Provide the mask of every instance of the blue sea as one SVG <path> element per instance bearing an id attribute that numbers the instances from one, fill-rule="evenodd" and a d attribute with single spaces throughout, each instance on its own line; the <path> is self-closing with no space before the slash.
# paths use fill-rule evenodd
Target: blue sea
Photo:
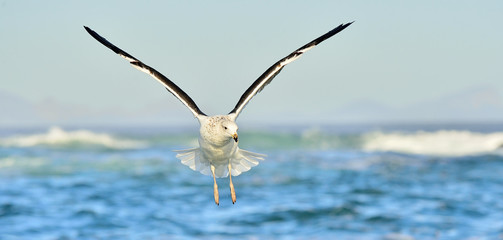
<path id="1" fill-rule="evenodd" d="M 150 128 L 71 128 L 57 127 L 30 129 L 0 129 L 0 240 L 32 239 L 290 239 L 503 239 L 503 125 L 493 124 L 431 124 L 427 125 L 399 125 L 367 126 L 362 125 L 265 127 L 240 132 L 240 148 L 268 155 L 267 159 L 251 170 L 233 178 L 237 196 L 237 203 L 232 205 L 227 178 L 217 179 L 220 189 L 220 207 L 213 202 L 213 178 L 193 171 L 178 161 L 173 151 L 197 146 L 197 129 Z"/>

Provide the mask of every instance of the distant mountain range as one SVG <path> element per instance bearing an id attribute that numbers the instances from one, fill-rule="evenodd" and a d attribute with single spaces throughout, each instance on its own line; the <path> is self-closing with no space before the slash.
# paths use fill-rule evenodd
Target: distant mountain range
<path id="1" fill-rule="evenodd" d="M 186 112 L 182 112 L 183 106 L 179 108 L 167 108 L 166 104 L 158 103 L 154 103 L 143 107 L 134 111 L 128 111 L 120 108 L 104 109 L 94 109 L 84 106 L 65 104 L 52 99 L 47 99 L 43 101 L 35 103 L 30 102 L 20 97 L 5 93 L 0 91 L 0 126 L 77 126 L 82 125 L 87 126 L 91 125 L 106 126 L 151 125 L 157 125 L 176 124 L 184 120 L 183 117 L 191 116 Z"/>
<path id="2" fill-rule="evenodd" d="M 386 122 L 476 122 L 503 121 L 503 99 L 501 94 L 493 88 L 489 87 L 477 87 L 452 94 L 442 97 L 428 100 L 403 107 L 392 107 L 374 102 L 369 100 L 363 100 L 351 103 L 341 108 L 336 109 L 332 112 L 340 122 L 371 122 L 375 121 Z"/>
<path id="3" fill-rule="evenodd" d="M 370 100 L 361 100 L 321 113 L 308 116 L 302 119 L 302 123 L 367 123 L 378 122 L 382 123 L 391 122 L 399 123 L 444 122 L 488 122 L 503 121 L 503 99 L 501 94 L 492 87 L 478 87 L 439 98 L 425 101 L 403 107 L 393 107 Z M 0 91 L 0 126 L 11 126 L 92 125 L 117 126 L 140 125 L 157 125 L 190 124 L 187 120 L 192 116 L 182 107 L 167 108 L 165 103 L 154 103 L 137 110 L 111 109 L 91 109 L 87 107 L 70 105 L 48 99 L 37 103 L 30 102 L 20 97 L 5 93 Z M 281 122 L 285 118 L 284 113 L 278 113 L 278 116 L 269 116 L 276 123 Z"/>

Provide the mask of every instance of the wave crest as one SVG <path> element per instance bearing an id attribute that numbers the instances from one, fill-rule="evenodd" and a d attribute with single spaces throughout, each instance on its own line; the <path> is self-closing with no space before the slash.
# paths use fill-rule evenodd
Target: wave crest
<path id="1" fill-rule="evenodd" d="M 51 127 L 46 133 L 23 136 L 14 136 L 0 139 L 0 145 L 4 146 L 21 147 L 31 147 L 39 145 L 60 146 L 66 146 L 71 145 L 84 146 L 88 145 L 101 146 L 114 149 L 121 149 L 140 148 L 145 146 L 145 143 L 140 141 L 123 139 L 119 139 L 107 134 L 97 133 L 91 131 L 85 130 L 66 131 L 59 127 Z"/>
<path id="2" fill-rule="evenodd" d="M 387 133 L 377 132 L 366 134 L 363 146 L 363 150 L 374 151 L 390 151 L 417 154 L 452 156 L 457 156 L 479 154 L 488 153 L 500 150 L 503 142 L 503 132 L 487 133 L 480 133 L 467 131 L 447 130 L 441 130 L 434 132 L 418 131 L 414 133 L 401 133 L 403 132 Z"/>

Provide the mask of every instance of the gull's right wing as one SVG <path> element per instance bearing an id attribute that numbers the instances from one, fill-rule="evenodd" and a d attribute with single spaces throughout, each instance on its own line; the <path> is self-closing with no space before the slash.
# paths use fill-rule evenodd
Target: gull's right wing
<path id="1" fill-rule="evenodd" d="M 196 118 L 201 115 L 206 116 L 198 107 L 195 103 L 186 93 L 170 80 L 166 77 L 153 68 L 143 63 L 139 60 L 117 47 L 88 27 L 84 26 L 84 27 L 89 34 L 98 41 L 122 57 L 129 61 L 131 65 L 141 71 L 145 72 L 164 85 L 164 87 L 182 102 L 186 106 L 187 106 Z"/>

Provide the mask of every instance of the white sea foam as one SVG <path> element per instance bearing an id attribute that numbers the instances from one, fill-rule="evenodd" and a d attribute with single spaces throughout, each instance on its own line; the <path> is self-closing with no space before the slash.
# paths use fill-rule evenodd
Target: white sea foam
<path id="1" fill-rule="evenodd" d="M 87 130 L 66 131 L 59 127 L 52 127 L 46 133 L 20 136 L 13 136 L 2 139 L 0 139 L 0 145 L 4 146 L 25 147 L 30 147 L 40 145 L 53 145 L 58 146 L 71 144 L 94 145 L 103 146 L 109 148 L 119 149 L 140 148 L 145 146 L 145 143 L 140 141 L 124 139 L 119 139 L 110 135 L 102 133 L 97 133 Z"/>
<path id="2" fill-rule="evenodd" d="M 390 151 L 417 154 L 448 156 L 456 156 L 478 154 L 500 151 L 503 143 L 503 132 L 485 133 L 481 133 L 466 131 L 442 130 L 433 132 L 418 131 L 413 133 L 405 133 L 399 132 L 389 133 L 375 132 L 364 135 L 363 149 L 370 151 Z"/>

